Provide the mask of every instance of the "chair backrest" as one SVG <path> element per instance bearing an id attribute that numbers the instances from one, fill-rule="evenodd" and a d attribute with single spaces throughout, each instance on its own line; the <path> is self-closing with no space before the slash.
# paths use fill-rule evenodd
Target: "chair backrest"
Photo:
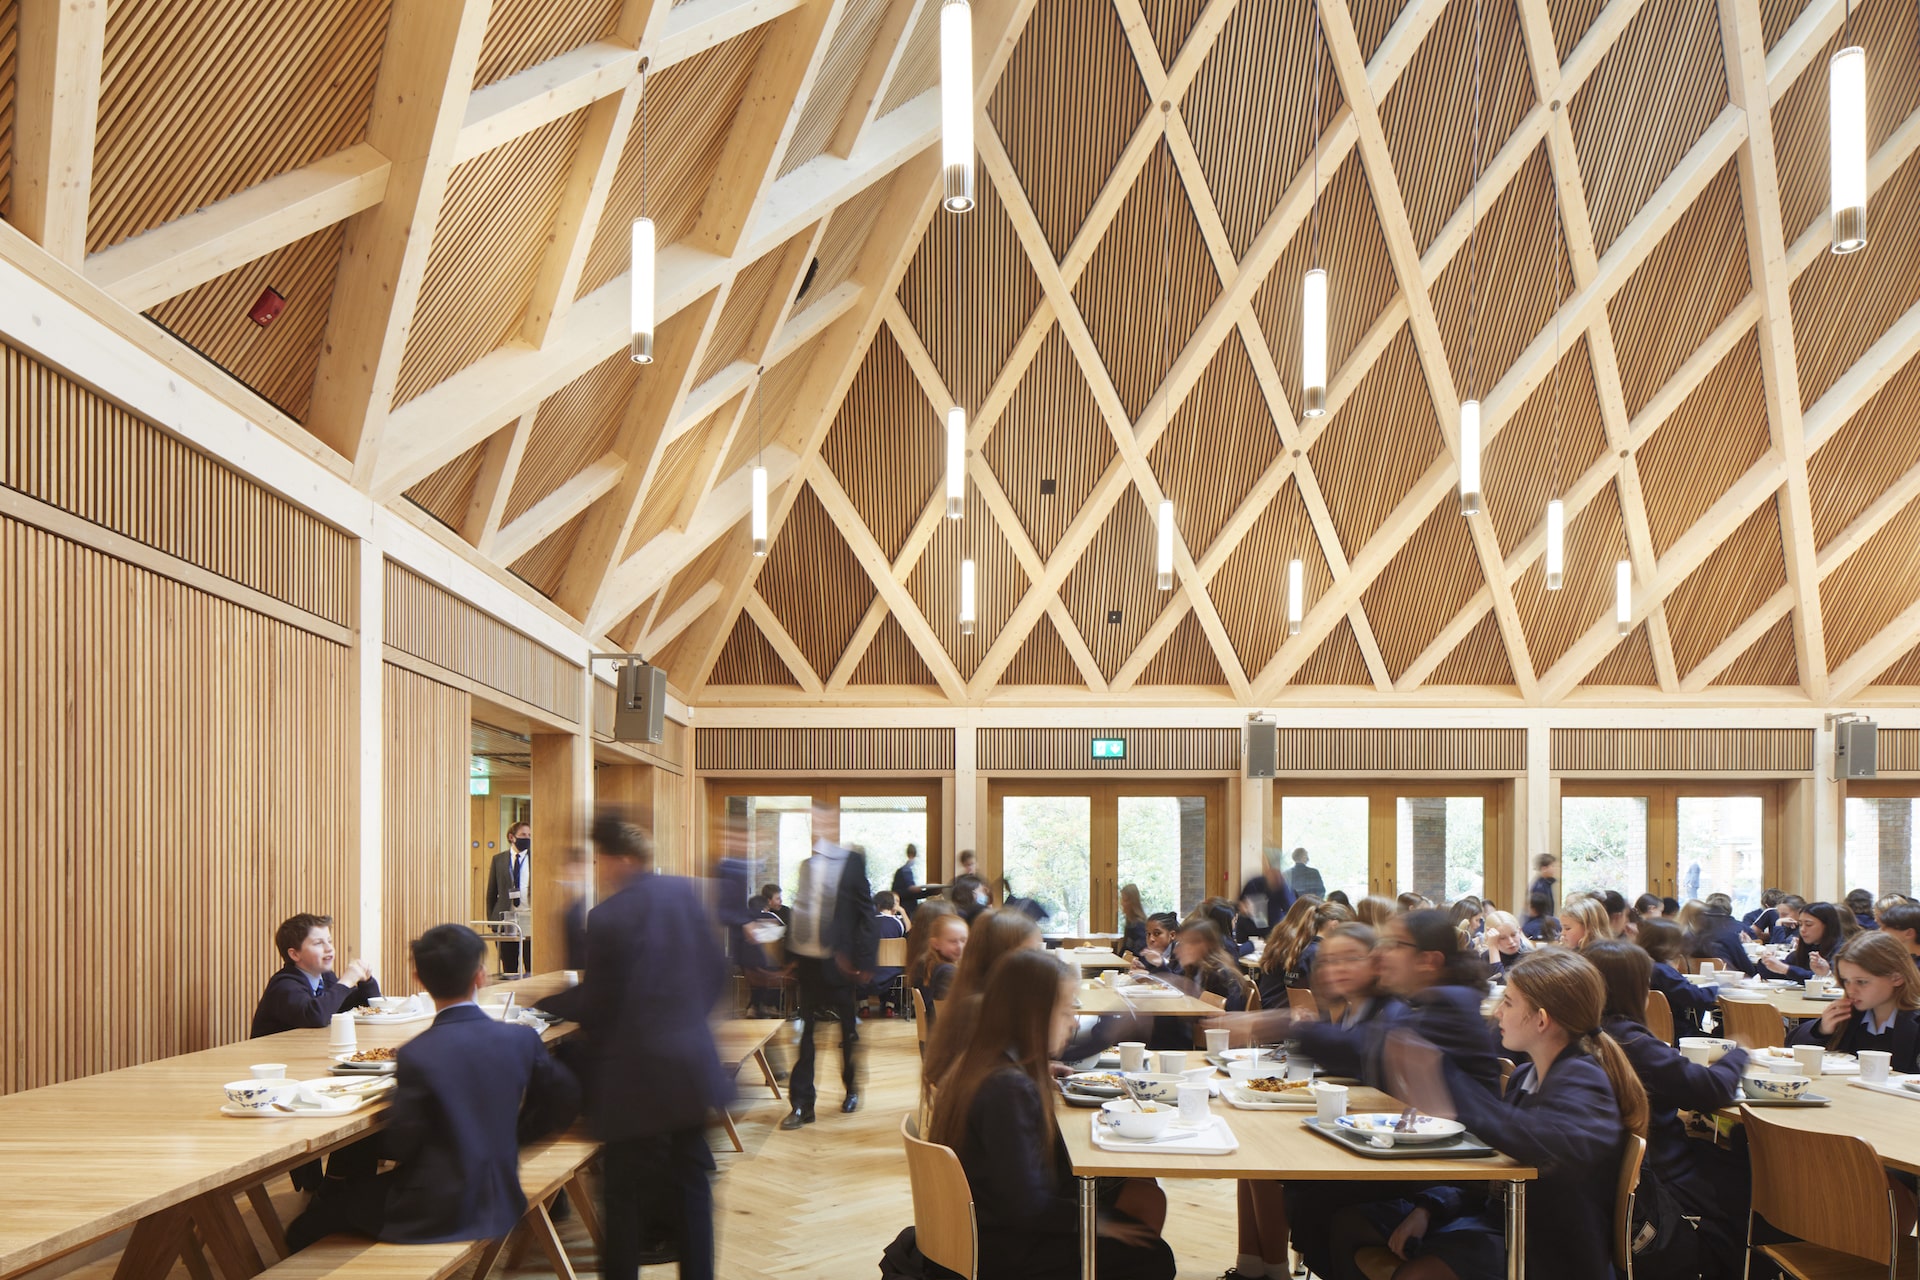
<path id="1" fill-rule="evenodd" d="M 1251 982 L 1247 985 L 1244 1009 L 1248 1012 L 1260 1011 L 1263 1002 L 1258 982 Z"/>
<path id="2" fill-rule="evenodd" d="M 915 988 L 911 991 L 919 1048 L 923 1056 L 924 1054 L 929 1024 L 929 1010 L 927 1002 L 919 989 Z"/>
<path id="3" fill-rule="evenodd" d="M 1504 1096 L 1508 1082 L 1516 1068 L 1516 1063 L 1512 1059 L 1502 1056 L 1497 1058 L 1500 1070 L 1501 1091 Z"/>
<path id="4" fill-rule="evenodd" d="M 1659 991 L 1649 991 L 1646 1015 L 1646 1025 L 1651 1032 L 1669 1044 L 1675 1044 L 1675 1029 L 1671 1003 L 1666 995 Z"/>
<path id="5" fill-rule="evenodd" d="M 950 1148 L 921 1140 L 914 1116 L 903 1117 L 901 1131 L 907 1155 L 917 1247 L 924 1258 L 972 1280 L 977 1268 L 977 1235 L 973 1201 L 966 1175 L 956 1155 Z"/>
<path id="6" fill-rule="evenodd" d="M 903 938 L 887 938 L 877 941 L 876 967 L 899 969 L 905 967 L 907 940 Z"/>
<path id="7" fill-rule="evenodd" d="M 1645 1138 L 1628 1132 L 1623 1148 L 1616 1189 L 1615 1209 L 1611 1243 L 1615 1267 L 1631 1280 L 1634 1196 L 1647 1146 Z"/>
<path id="8" fill-rule="evenodd" d="M 1895 1247 L 1891 1192 L 1880 1161 L 1871 1146 L 1860 1138 L 1780 1126 L 1767 1121 L 1743 1104 L 1742 1118 L 1750 1143 L 1752 1162 L 1752 1213 L 1764 1216 L 1769 1225 L 1807 1242 L 1883 1265 L 1890 1265 Z"/>
<path id="9" fill-rule="evenodd" d="M 1297 1014 L 1302 1013 L 1317 1017 L 1319 1013 L 1318 1004 L 1314 994 L 1309 988 L 1287 988 L 1288 1005 L 1291 1011 Z"/>
<path id="10" fill-rule="evenodd" d="M 1726 1036 L 1750 1050 L 1767 1047 L 1783 1047 L 1785 1042 L 1782 1016 L 1770 1001 L 1743 1001 L 1722 999 L 1718 1005 Z"/>
<path id="11" fill-rule="evenodd" d="M 1198 998 L 1218 1009 L 1224 1010 L 1226 1003 L 1226 997 L 1212 992 L 1201 991 Z"/>

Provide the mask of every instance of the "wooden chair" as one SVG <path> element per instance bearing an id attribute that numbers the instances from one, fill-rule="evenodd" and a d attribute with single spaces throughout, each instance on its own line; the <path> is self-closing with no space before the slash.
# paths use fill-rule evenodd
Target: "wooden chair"
<path id="1" fill-rule="evenodd" d="M 1313 992 L 1305 988 L 1287 988 L 1289 1008 L 1293 1013 L 1310 1015 L 1317 1018 L 1319 1014 L 1318 1002 Z"/>
<path id="2" fill-rule="evenodd" d="M 1646 1138 L 1627 1133 L 1616 1185 L 1615 1213 L 1611 1238 L 1611 1245 L 1615 1267 L 1628 1280 L 1632 1280 L 1633 1207 L 1638 1180 L 1647 1147 Z"/>
<path id="3" fill-rule="evenodd" d="M 1896 1240 L 1894 1195 L 1875 1150 L 1862 1138 L 1784 1127 L 1764 1120 L 1744 1105 L 1741 1114 L 1751 1147 L 1753 1177 L 1748 1236 L 1749 1271 L 1754 1250 L 1798 1280 L 1873 1280 L 1916 1275 L 1915 1241 L 1910 1235 Z M 1771 1226 L 1799 1239 L 1793 1243 L 1754 1245 L 1752 1220 L 1763 1216 Z"/>
<path id="4" fill-rule="evenodd" d="M 924 1056 L 929 1018 L 929 1010 L 923 994 L 915 987 L 911 992 L 918 1042 L 919 1052 Z"/>
<path id="5" fill-rule="evenodd" d="M 1500 1055 L 1497 1059 L 1500 1071 L 1500 1081 L 1502 1097 L 1504 1096 L 1509 1081 L 1516 1068 L 1516 1063 L 1509 1058 Z"/>
<path id="6" fill-rule="evenodd" d="M 906 1151 L 913 1204 L 916 1241 L 920 1253 L 929 1260 L 970 1280 L 976 1275 L 978 1259 L 977 1232 L 973 1200 L 966 1175 L 956 1155 L 950 1148 L 920 1140 L 917 1122 L 910 1116 L 903 1118 L 901 1131 Z"/>
<path id="7" fill-rule="evenodd" d="M 1261 1010 L 1263 1001 L 1259 986 L 1257 982 L 1248 982 L 1245 1001 L 1245 1012 L 1256 1012 Z"/>
<path id="8" fill-rule="evenodd" d="M 907 940 L 903 937 L 880 939 L 877 946 L 875 967 L 879 969 L 894 969 L 898 971 L 889 988 L 890 994 L 882 996 L 883 1003 L 892 1004 L 897 1007 L 904 1003 L 904 994 L 906 990 L 905 973 Z"/>
<path id="9" fill-rule="evenodd" d="M 1651 1032 L 1670 1045 L 1676 1043 L 1674 1020 L 1670 1001 L 1664 993 L 1650 990 L 1647 1003 L 1646 1024 Z"/>
<path id="10" fill-rule="evenodd" d="M 1785 1046 L 1783 1018 L 1772 1003 L 1722 999 L 1717 1003 L 1725 1035 L 1748 1049 Z"/>

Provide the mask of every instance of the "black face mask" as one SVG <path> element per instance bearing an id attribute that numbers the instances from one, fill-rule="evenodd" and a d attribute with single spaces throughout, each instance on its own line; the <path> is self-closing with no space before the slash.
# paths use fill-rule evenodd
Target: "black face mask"
<path id="1" fill-rule="evenodd" d="M 527 852 L 530 848 L 530 837 L 523 836 L 514 839 L 513 844 L 516 850 L 522 853 Z"/>

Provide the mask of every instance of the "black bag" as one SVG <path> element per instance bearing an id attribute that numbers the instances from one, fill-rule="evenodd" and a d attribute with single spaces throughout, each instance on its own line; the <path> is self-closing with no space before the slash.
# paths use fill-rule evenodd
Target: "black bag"
<path id="1" fill-rule="evenodd" d="M 1701 1275 L 1701 1248 L 1698 1219 L 1684 1214 L 1676 1200 L 1660 1181 L 1651 1164 L 1643 1163 L 1634 1199 L 1631 1223 L 1631 1243 L 1635 1280 L 1693 1280 Z"/>
<path id="2" fill-rule="evenodd" d="M 915 1229 L 911 1225 L 901 1231 L 883 1252 L 880 1262 L 880 1274 L 883 1280 L 959 1280 L 957 1274 L 925 1258 L 918 1249 Z"/>

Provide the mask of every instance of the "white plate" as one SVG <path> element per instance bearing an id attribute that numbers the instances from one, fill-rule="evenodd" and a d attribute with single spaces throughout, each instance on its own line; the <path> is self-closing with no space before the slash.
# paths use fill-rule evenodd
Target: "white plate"
<path id="1" fill-rule="evenodd" d="M 1224 1088 L 1223 1093 L 1230 1105 L 1239 1109 L 1254 1110 L 1278 1110 L 1311 1111 L 1317 1110 L 1317 1100 L 1311 1090 L 1299 1091 L 1289 1095 L 1275 1095 L 1247 1089 L 1239 1084 L 1230 1084 Z"/>
<path id="2" fill-rule="evenodd" d="M 1118 1074 L 1110 1072 L 1084 1072 L 1068 1076 L 1063 1081 L 1064 1085 L 1086 1096 L 1100 1096 L 1108 1098 L 1117 1098 L 1126 1095 L 1127 1091 L 1124 1084 L 1116 1086 L 1105 1082 L 1093 1083 L 1088 1078 Z"/>
<path id="3" fill-rule="evenodd" d="M 235 1107 L 230 1102 L 221 1108 L 222 1114 L 243 1118 L 293 1118 L 306 1117 L 331 1118 L 351 1113 L 384 1096 L 392 1089 L 388 1078 L 375 1076 L 367 1078 L 366 1089 L 345 1093 L 342 1088 L 359 1082 L 331 1076 L 299 1083 L 332 1100 L 335 1104 L 319 1108 L 303 1107 L 288 1111 L 272 1106 L 259 1110 Z M 287 1089 L 275 1093 L 276 1101 L 292 1094 L 296 1082 L 287 1082 Z"/>
<path id="4" fill-rule="evenodd" d="M 394 1074 L 397 1070 L 397 1061 L 393 1060 L 362 1062 L 351 1061 L 356 1050 L 350 1050 L 332 1055 L 331 1059 L 336 1065 L 335 1070 L 343 1074 L 373 1077 Z"/>
<path id="5" fill-rule="evenodd" d="M 1341 1127 L 1362 1134 L 1391 1133 L 1396 1143 L 1418 1144 L 1444 1141 L 1464 1132 L 1464 1126 L 1457 1121 L 1423 1114 L 1416 1117 L 1412 1131 L 1401 1131 L 1395 1127 L 1402 1117 L 1396 1113 L 1358 1113 L 1341 1117 L 1336 1123 Z"/>
<path id="6" fill-rule="evenodd" d="M 1853 1054 L 1829 1052 L 1823 1056 L 1822 1075 L 1858 1075 L 1860 1070 L 1857 1057 Z M 1787 1065 L 1795 1061 L 1790 1050 L 1764 1048 L 1749 1051 L 1750 1062 L 1755 1065 Z"/>

